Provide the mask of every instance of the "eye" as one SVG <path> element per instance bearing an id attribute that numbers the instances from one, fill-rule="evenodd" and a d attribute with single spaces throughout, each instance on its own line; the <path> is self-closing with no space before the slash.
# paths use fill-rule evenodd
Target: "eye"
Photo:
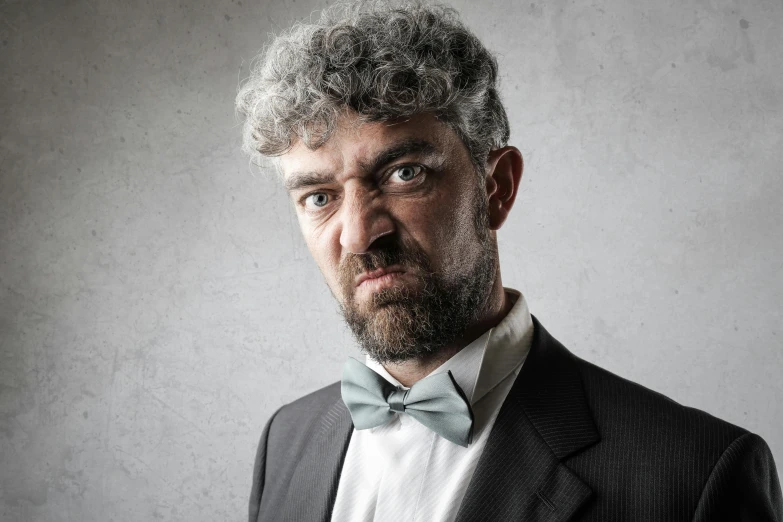
<path id="1" fill-rule="evenodd" d="M 419 176 L 423 170 L 422 166 L 414 165 L 402 165 L 404 166 L 397 167 L 393 169 L 389 178 L 390 182 L 395 175 L 403 182 L 409 182 Z"/>
<path id="2" fill-rule="evenodd" d="M 317 208 L 321 208 L 327 205 L 329 201 L 329 197 L 327 193 L 321 192 L 315 192 L 308 194 L 303 200 L 306 209 L 308 207 L 307 202 L 312 199 L 313 205 Z"/>

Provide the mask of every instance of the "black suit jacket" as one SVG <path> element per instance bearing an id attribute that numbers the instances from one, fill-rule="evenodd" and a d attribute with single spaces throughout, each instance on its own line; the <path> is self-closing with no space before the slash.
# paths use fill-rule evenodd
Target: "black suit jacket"
<path id="1" fill-rule="evenodd" d="M 478 521 L 772 521 L 783 522 L 783 504 L 779 480 L 770 450 L 761 437 L 698 410 L 680 405 L 662 395 L 617 376 L 571 354 L 533 316 L 534 334 L 530 353 L 498 415 L 458 513 L 457 522 Z M 353 428 L 350 416 L 341 399 L 338 382 L 280 408 L 266 424 L 257 452 L 249 510 L 249 521 L 330 521 L 343 461 Z"/>

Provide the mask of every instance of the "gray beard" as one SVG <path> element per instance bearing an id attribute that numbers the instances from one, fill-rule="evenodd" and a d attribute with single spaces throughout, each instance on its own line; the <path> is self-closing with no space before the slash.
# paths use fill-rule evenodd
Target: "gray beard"
<path id="1" fill-rule="evenodd" d="M 397 264 L 417 267 L 421 273 L 422 285 L 411 287 L 399 285 L 379 290 L 371 296 L 371 314 L 362 314 L 355 304 L 352 293 L 347 293 L 346 305 L 340 305 L 340 311 L 362 350 L 381 364 L 396 363 L 413 360 L 426 360 L 453 342 L 485 312 L 495 282 L 497 267 L 497 245 L 488 232 L 488 217 L 485 207 L 479 207 L 482 201 L 479 197 L 474 216 L 476 230 L 483 247 L 472 267 L 465 272 L 451 278 L 433 272 L 426 256 L 412 244 L 403 249 L 398 238 L 384 238 L 386 247 L 378 239 L 380 248 L 358 257 L 365 270 Z M 344 289 L 353 280 L 345 278 Z"/>

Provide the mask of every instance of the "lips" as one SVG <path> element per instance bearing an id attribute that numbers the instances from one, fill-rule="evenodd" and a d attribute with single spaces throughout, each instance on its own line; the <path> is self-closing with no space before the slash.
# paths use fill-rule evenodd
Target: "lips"
<path id="1" fill-rule="evenodd" d="M 355 283 L 357 287 L 365 281 L 369 279 L 375 279 L 387 274 L 401 272 L 405 271 L 400 267 L 396 266 L 391 266 L 389 267 L 381 268 L 371 272 L 367 272 L 363 273 L 356 278 Z"/>

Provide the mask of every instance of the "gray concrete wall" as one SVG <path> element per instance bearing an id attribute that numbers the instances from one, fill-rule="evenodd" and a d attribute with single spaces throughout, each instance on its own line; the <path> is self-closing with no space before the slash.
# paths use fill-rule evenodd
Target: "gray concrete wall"
<path id="1" fill-rule="evenodd" d="M 244 516 L 256 439 L 269 415 L 281 404 L 338 379 L 344 357 L 357 352 L 305 247 L 287 199 L 271 178 L 253 174 L 239 151 L 240 132 L 232 110 L 237 84 L 268 34 L 319 7 L 309 1 L 103 2 L 10 1 L 0 6 L 0 377 L 0 520 L 11 521 L 241 520 Z M 783 468 L 783 361 L 781 200 L 783 196 L 783 4 L 779 1 L 613 0 L 479 3 L 461 0 L 454 5 L 499 57 L 513 138 L 528 160 L 517 206 L 499 235 L 504 284 L 523 290 L 533 313 L 573 352 L 619 374 L 763 435 Z"/>

